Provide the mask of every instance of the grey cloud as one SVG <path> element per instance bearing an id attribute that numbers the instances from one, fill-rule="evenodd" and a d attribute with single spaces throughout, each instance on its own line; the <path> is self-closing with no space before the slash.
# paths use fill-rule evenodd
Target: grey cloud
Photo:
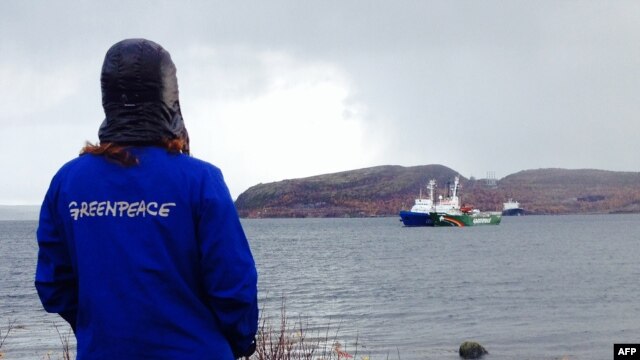
<path id="1" fill-rule="evenodd" d="M 483 176 L 486 171 L 495 171 L 499 177 L 519 170 L 538 167 L 590 167 L 611 170 L 640 171 L 640 162 L 633 154 L 640 153 L 637 94 L 640 90 L 640 20 L 640 3 L 633 1 L 597 2 L 571 1 L 333 1 L 312 2 L 290 1 L 191 1 L 186 3 L 165 0 L 100 2 L 78 1 L 3 1 L 0 5 L 0 69 L 26 69 L 38 74 L 54 74 L 67 66 L 78 70 L 78 92 L 46 108 L 46 120 L 41 113 L 14 112 L 12 117 L 0 114 L 0 123 L 55 121 L 80 125 L 102 115 L 99 102 L 99 68 L 105 51 L 116 41 L 129 37 L 148 37 L 167 47 L 176 62 L 183 101 L 229 96 L 253 96 L 261 93 L 265 84 L 263 71 L 252 55 L 269 51 L 286 53 L 298 59 L 330 63 L 346 72 L 354 88 L 349 100 L 366 106 L 372 140 L 384 129 L 386 147 L 375 165 L 444 163 L 468 175 Z M 16 89 L 34 89 L 42 84 L 32 81 L 24 86 L 0 83 L 0 94 L 9 94 Z M 214 49 L 209 53 L 194 53 L 195 49 Z M 14 98 L 25 99 L 31 94 L 19 94 Z"/>

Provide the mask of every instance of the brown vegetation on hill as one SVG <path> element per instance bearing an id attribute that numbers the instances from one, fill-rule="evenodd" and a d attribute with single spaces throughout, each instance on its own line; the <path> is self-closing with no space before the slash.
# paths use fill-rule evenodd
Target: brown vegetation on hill
<path id="1" fill-rule="evenodd" d="M 445 195 L 448 183 L 457 175 L 456 171 L 441 165 L 426 165 L 413 167 L 391 166 L 382 166 L 258 185 L 252 187 L 240 195 L 236 201 L 236 206 L 241 217 L 255 218 L 268 217 L 349 217 L 394 216 L 402 209 L 409 209 L 422 188 L 423 196 L 427 196 L 425 186 L 429 179 L 435 179 L 438 185 L 437 194 Z M 462 202 L 484 210 L 501 210 L 503 202 L 510 198 L 517 199 L 529 214 L 609 213 L 616 212 L 640 212 L 640 173 L 617 172 L 594 170 L 540 169 L 523 171 L 507 176 L 493 184 L 485 180 L 467 179 L 461 176 L 461 196 Z"/>

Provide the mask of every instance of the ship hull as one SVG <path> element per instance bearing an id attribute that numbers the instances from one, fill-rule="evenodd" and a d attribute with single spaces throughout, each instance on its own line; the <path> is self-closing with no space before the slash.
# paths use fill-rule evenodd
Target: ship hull
<path id="1" fill-rule="evenodd" d="M 484 225 L 499 225 L 501 221 L 501 214 L 499 213 L 458 214 L 441 214 L 433 212 L 430 216 L 435 226 L 454 227 L 462 227 Z"/>
<path id="2" fill-rule="evenodd" d="M 401 220 L 405 226 L 415 227 L 416 226 L 434 226 L 434 223 L 430 217 L 429 213 L 423 213 L 408 211 L 401 211 L 400 214 Z"/>
<path id="3" fill-rule="evenodd" d="M 504 216 L 522 216 L 526 214 L 522 208 L 514 208 L 512 209 L 508 209 L 503 211 L 502 214 Z"/>

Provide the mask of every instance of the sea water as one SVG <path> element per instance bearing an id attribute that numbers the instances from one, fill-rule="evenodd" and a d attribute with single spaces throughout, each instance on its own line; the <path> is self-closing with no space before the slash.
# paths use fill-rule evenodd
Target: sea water
<path id="1" fill-rule="evenodd" d="M 308 335 L 326 334 L 330 342 L 339 341 L 347 352 L 372 359 L 459 359 L 457 349 L 464 340 L 476 340 L 490 352 L 486 359 L 611 359 L 614 343 L 640 343 L 640 295 L 638 258 L 640 253 L 640 215 L 589 215 L 585 216 L 541 216 L 505 217 L 500 225 L 462 228 L 406 228 L 395 218 L 341 219 L 276 219 L 242 220 L 259 270 L 260 306 L 266 319 L 274 319 L 277 328 L 283 303 L 292 325 L 299 324 Z M 57 358 L 61 353 L 61 336 L 69 335 L 68 328 L 60 318 L 42 311 L 33 286 L 33 275 L 37 250 L 34 235 L 37 224 L 33 221 L 1 221 L 0 229 L 0 342 L 11 320 L 13 328 L 1 349 L 7 359 L 32 359 Z"/>

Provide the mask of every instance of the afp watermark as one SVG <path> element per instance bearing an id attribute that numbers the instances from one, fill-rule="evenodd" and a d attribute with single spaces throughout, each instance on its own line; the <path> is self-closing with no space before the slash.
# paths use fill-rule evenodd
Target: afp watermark
<path id="1" fill-rule="evenodd" d="M 613 360 L 640 360 L 640 344 L 614 344 L 613 351 L 614 349 L 614 353 Z"/>

